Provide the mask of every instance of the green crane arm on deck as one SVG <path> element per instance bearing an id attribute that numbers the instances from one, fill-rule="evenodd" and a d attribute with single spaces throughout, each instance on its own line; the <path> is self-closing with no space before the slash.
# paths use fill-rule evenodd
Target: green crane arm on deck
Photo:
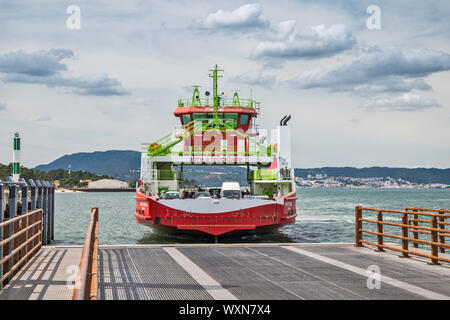
<path id="1" fill-rule="evenodd" d="M 272 156 L 273 153 L 272 146 L 267 147 L 258 142 L 247 135 L 237 130 L 229 124 L 222 119 L 213 119 L 211 123 L 203 123 L 199 125 L 194 122 L 182 126 L 183 130 L 188 131 L 180 137 L 174 137 L 174 132 L 167 135 L 155 142 L 150 144 L 145 142 L 144 145 L 149 145 L 146 148 L 148 156 L 152 156 L 152 157 L 169 154 L 172 147 L 183 141 L 188 138 L 194 134 L 199 132 L 214 131 L 223 133 L 226 132 L 233 132 L 254 143 L 265 151 L 265 155 Z M 191 152 L 191 154 L 195 154 L 195 152 Z"/>

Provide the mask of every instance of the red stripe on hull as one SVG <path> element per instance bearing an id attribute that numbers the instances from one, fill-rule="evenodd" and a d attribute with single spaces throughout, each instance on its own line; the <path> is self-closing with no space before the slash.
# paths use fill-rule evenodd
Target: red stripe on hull
<path id="1" fill-rule="evenodd" d="M 156 197 L 150 197 L 137 192 L 135 197 L 136 201 L 136 222 L 154 228 L 172 232 L 185 234 L 194 233 L 208 234 L 216 236 L 226 234 L 230 234 L 243 233 L 248 234 L 273 231 L 284 225 L 295 223 L 296 214 L 295 203 L 296 199 L 295 192 L 281 198 L 283 201 L 277 201 L 265 200 L 267 204 L 232 211 L 212 213 L 201 213 L 189 212 L 173 208 L 165 205 L 159 202 Z M 181 200 L 184 201 L 194 201 L 192 200 Z"/>

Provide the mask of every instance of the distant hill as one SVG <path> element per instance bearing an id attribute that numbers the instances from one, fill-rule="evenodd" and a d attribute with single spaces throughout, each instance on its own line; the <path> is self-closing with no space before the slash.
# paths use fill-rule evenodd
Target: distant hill
<path id="1" fill-rule="evenodd" d="M 140 175 L 139 171 L 141 156 L 140 152 L 128 150 L 112 150 L 103 152 L 77 153 L 69 155 L 65 155 L 48 164 L 38 165 L 34 169 L 46 172 L 51 170 L 62 169 L 67 169 L 70 162 L 72 171 L 86 171 L 101 175 L 108 175 L 120 180 L 130 181 L 139 179 Z M 184 166 L 184 179 L 190 180 L 194 180 L 198 183 L 210 186 L 221 186 L 223 181 L 238 181 L 242 185 L 247 185 L 246 176 L 246 168 L 238 167 L 210 166 L 200 167 Z"/>
<path id="2" fill-rule="evenodd" d="M 31 169 L 21 166 L 20 171 L 20 177 L 26 180 L 31 179 L 35 180 L 48 181 L 52 181 L 59 180 L 61 186 L 66 185 L 70 187 L 76 186 L 81 187 L 87 185 L 87 182 L 79 182 L 82 180 L 90 180 L 94 181 L 102 179 L 108 179 L 112 177 L 105 175 L 96 175 L 96 174 L 84 171 L 74 171 L 72 170 L 70 176 L 68 171 L 63 169 L 56 169 L 46 172 L 39 170 Z M 5 181 L 7 176 L 11 176 L 12 168 L 12 162 L 8 165 L 0 164 L 0 179 Z"/>
<path id="3" fill-rule="evenodd" d="M 390 177 L 396 179 L 403 179 L 411 182 L 420 183 L 435 183 L 450 184 L 450 169 L 422 168 L 415 168 L 413 169 L 405 168 L 373 167 L 365 168 L 343 167 L 324 167 L 320 168 L 315 168 L 305 169 L 295 168 L 295 176 L 306 178 L 308 174 L 312 175 L 321 173 L 336 177 L 349 177 L 358 178 L 381 177 L 385 178 Z"/>
<path id="4" fill-rule="evenodd" d="M 70 162 L 72 171 L 86 171 L 102 175 L 107 175 L 112 176 L 117 179 L 128 181 L 129 180 L 135 180 L 139 179 L 139 172 L 137 171 L 140 167 L 140 162 L 141 156 L 140 152 L 129 150 L 109 150 L 111 151 L 98 152 L 85 152 L 65 155 L 48 164 L 39 165 L 34 168 L 35 169 L 47 172 L 51 170 L 59 169 L 63 169 L 67 170 Z"/>
<path id="5" fill-rule="evenodd" d="M 140 160 L 141 156 L 140 152 L 129 150 L 112 150 L 103 152 L 77 153 L 61 157 L 48 164 L 38 166 L 34 168 L 46 172 L 57 169 L 63 169 L 67 170 L 69 162 L 73 171 L 86 171 L 101 175 L 106 175 L 111 176 L 117 179 L 129 181 L 139 179 Z M 310 168 L 306 169 L 300 168 L 295 169 L 295 176 L 306 178 L 308 174 L 314 174 L 323 173 L 329 176 L 340 177 L 344 176 L 357 178 L 380 177 L 390 177 L 396 179 L 403 179 L 417 183 L 437 183 L 450 184 L 450 169 L 422 168 L 416 168 L 412 169 L 404 168 L 375 167 L 365 168 L 343 167 L 323 167 L 321 168 Z M 246 185 L 246 168 L 242 167 L 208 166 L 184 166 L 184 179 L 195 180 L 200 184 L 204 184 L 210 186 L 220 186 L 223 181 L 238 181 L 242 185 Z"/>

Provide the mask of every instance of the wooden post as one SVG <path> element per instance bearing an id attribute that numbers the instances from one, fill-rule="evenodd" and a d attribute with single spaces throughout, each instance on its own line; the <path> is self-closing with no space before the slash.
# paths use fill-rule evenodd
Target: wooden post
<path id="1" fill-rule="evenodd" d="M 19 230 L 19 221 L 14 221 L 11 226 L 13 231 L 11 235 L 17 234 Z M 19 247 L 20 243 L 20 236 L 19 236 L 12 240 L 13 245 L 12 247 L 12 251 Z M 14 266 L 16 265 L 20 258 L 20 250 L 15 254 L 13 255 L 12 260 L 12 266 Z M 17 269 L 11 274 L 11 279 L 17 271 Z M 17 217 L 17 215 L 13 217 L 13 218 Z"/>
<path id="2" fill-rule="evenodd" d="M 438 255 L 438 246 L 433 244 L 431 246 L 431 255 L 435 257 L 439 256 Z M 436 230 L 432 230 L 431 233 L 431 241 L 434 242 L 438 242 L 438 233 Z M 436 216 L 433 216 L 431 222 L 431 228 L 433 228 L 437 229 L 437 220 Z M 439 264 L 438 259 L 432 258 L 431 259 L 431 264 L 435 265 L 438 264 Z"/>
<path id="3" fill-rule="evenodd" d="M 28 186 L 25 179 L 21 177 L 18 181 L 22 183 L 21 188 L 21 197 L 22 209 L 20 214 L 24 214 L 24 213 L 28 212 Z M 26 245 L 20 250 L 19 255 L 19 261 L 27 254 L 29 245 Z M 19 230 L 26 228 L 28 219 L 28 217 L 24 219 L 20 219 L 19 224 Z M 27 241 L 27 231 L 20 236 L 19 245 Z M 19 270 L 25 265 L 26 261 L 24 261 L 19 268 Z"/>
<path id="4" fill-rule="evenodd" d="M 408 215 L 407 213 L 403 213 L 402 218 L 402 222 L 403 226 L 402 227 L 402 249 L 404 250 L 401 257 L 405 257 L 405 258 L 409 257 L 408 250 L 408 240 L 405 238 L 408 238 Z"/>
<path id="5" fill-rule="evenodd" d="M 25 227 L 26 223 L 26 219 L 23 218 L 18 221 L 18 232 L 22 231 Z M 26 245 L 19 250 L 18 258 L 19 257 L 18 261 L 19 261 L 25 256 L 26 252 Z M 22 233 L 19 237 L 18 245 L 20 246 L 21 245 L 26 241 L 26 233 Z M 24 265 L 23 262 L 22 263 L 17 270 L 20 270 L 22 265 Z"/>
<path id="6" fill-rule="evenodd" d="M 34 214 L 29 216 L 26 219 L 25 227 L 27 228 L 28 226 L 32 225 L 33 218 Z M 31 241 L 27 246 L 26 250 L 26 254 L 31 251 L 31 250 L 33 247 L 33 241 Z M 30 239 L 33 234 L 32 235 L 32 230 L 28 230 L 26 233 L 26 240 Z M 31 257 L 26 259 L 25 264 L 31 259 Z"/>
<path id="7" fill-rule="evenodd" d="M 39 220 L 41 223 L 39 225 L 38 232 L 42 232 L 41 233 L 42 236 L 43 228 L 43 211 L 42 209 L 39 213 Z M 39 237 L 40 239 L 40 248 L 43 244 L 42 237 L 43 236 Z"/>
<path id="8" fill-rule="evenodd" d="M 443 222 L 445 222 L 445 217 L 441 216 L 443 217 L 439 217 L 439 222 L 441 222 L 441 224 L 439 224 L 439 228 L 445 231 L 445 226 Z M 441 232 L 441 236 L 439 238 L 441 244 L 445 244 L 445 237 Z M 445 247 L 440 247 L 440 251 L 441 253 L 445 253 Z M 439 214 L 444 214 L 444 211 L 439 211 Z"/>
<path id="9" fill-rule="evenodd" d="M 10 252 L 10 248 L 11 244 L 10 242 L 6 242 L 3 247 L 3 254 L 2 258 L 7 256 Z M 3 240 L 8 238 L 10 233 L 10 229 L 11 225 L 9 224 L 10 225 L 5 225 L 3 228 Z M 6 274 L 10 269 L 10 261 L 9 259 L 3 263 L 3 274 Z M 8 279 L 7 279 L 2 283 L 3 287 L 8 281 Z M 10 219 L 6 218 L 3 220 L 6 221 Z"/>
<path id="10" fill-rule="evenodd" d="M 382 221 L 383 223 L 383 218 L 382 211 L 378 211 L 377 216 L 377 222 L 378 220 L 377 227 L 377 232 L 379 233 L 383 233 L 383 226 Z M 383 235 L 379 235 L 381 234 L 377 235 L 378 243 L 378 252 L 383 252 L 384 250 L 383 246 L 382 248 L 383 242 Z"/>
<path id="11" fill-rule="evenodd" d="M 362 211 L 361 206 L 356 206 L 355 209 L 355 245 L 356 247 L 360 247 L 363 246 L 361 242 L 362 238 L 362 231 L 361 233 L 362 225 L 362 220 L 361 222 L 362 215 Z"/>

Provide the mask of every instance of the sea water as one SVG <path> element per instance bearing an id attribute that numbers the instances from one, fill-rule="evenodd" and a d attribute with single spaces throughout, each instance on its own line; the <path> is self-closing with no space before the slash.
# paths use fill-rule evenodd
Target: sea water
<path id="1" fill-rule="evenodd" d="M 295 224 L 285 226 L 278 231 L 270 234 L 260 235 L 220 237 L 218 241 L 227 243 L 234 242 L 247 243 L 256 242 L 354 242 L 354 208 L 358 205 L 377 208 L 402 210 L 408 207 L 442 208 L 450 209 L 450 189 L 392 189 L 370 188 L 353 189 L 349 188 L 302 188 L 297 190 L 297 210 L 298 216 Z M 90 216 L 90 208 L 95 206 L 99 208 L 99 236 L 100 244 L 147 244 L 170 243 L 208 243 L 212 242 L 212 237 L 184 236 L 176 236 L 154 231 L 148 227 L 136 223 L 134 215 L 135 205 L 134 193 L 56 193 L 55 201 L 55 245 L 79 245 L 83 243 Z M 385 220 L 391 219 L 387 216 Z"/>

